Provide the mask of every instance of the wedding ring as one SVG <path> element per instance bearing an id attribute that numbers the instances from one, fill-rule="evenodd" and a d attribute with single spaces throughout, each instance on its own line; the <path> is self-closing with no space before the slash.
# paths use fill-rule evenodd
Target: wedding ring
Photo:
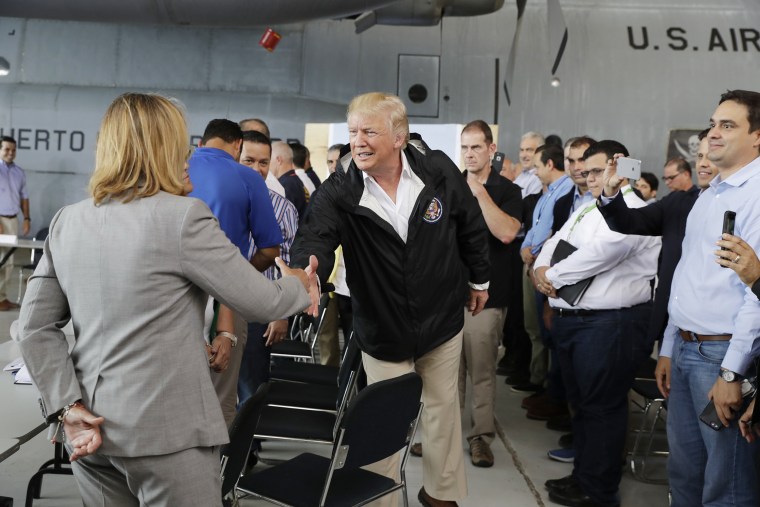
<path id="1" fill-rule="evenodd" d="M 742 256 L 738 255 L 737 256 L 733 261 L 733 263 L 738 263 L 740 261 L 741 257 Z"/>

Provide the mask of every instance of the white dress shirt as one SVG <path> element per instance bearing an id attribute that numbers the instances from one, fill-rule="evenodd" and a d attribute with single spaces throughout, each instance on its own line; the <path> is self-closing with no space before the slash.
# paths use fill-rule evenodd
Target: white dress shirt
<path id="1" fill-rule="evenodd" d="M 362 172 L 365 186 L 359 205 L 371 209 L 381 218 L 389 223 L 406 244 L 409 220 L 417 200 L 424 187 L 424 183 L 411 169 L 403 151 L 401 155 L 402 163 L 402 170 L 396 193 L 395 203 L 373 178 L 365 172 Z"/>
<path id="2" fill-rule="evenodd" d="M 308 191 L 309 195 L 313 194 L 316 189 L 315 185 L 311 180 L 306 173 L 304 169 L 298 168 L 294 168 L 296 174 L 302 182 L 304 186 Z"/>
<path id="3" fill-rule="evenodd" d="M 273 191 L 284 197 L 285 197 L 285 189 L 279 181 L 274 175 L 270 170 L 265 181 L 268 188 Z"/>
<path id="4" fill-rule="evenodd" d="M 661 242 L 661 238 L 632 235 L 625 235 L 611 231 L 594 202 L 575 211 L 559 231 L 546 242 L 535 263 L 535 267 L 550 266 L 551 257 L 560 239 L 567 241 L 579 249 L 546 271 L 546 277 L 556 289 L 595 276 L 587 291 L 575 308 L 560 298 L 549 298 L 550 305 L 554 308 L 595 310 L 626 308 L 649 301 L 652 295 L 651 280 L 655 277 Z M 645 206 L 644 201 L 637 197 L 628 185 L 621 189 L 628 208 L 637 208 Z"/>

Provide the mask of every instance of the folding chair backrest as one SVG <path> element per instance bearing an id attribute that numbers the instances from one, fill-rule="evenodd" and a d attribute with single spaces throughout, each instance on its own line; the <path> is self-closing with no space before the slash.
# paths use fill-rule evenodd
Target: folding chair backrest
<path id="1" fill-rule="evenodd" d="M 233 490 L 244 468 L 249 454 L 255 431 L 265 400 L 269 387 L 269 383 L 262 383 L 252 397 L 245 402 L 238 412 L 229 430 L 229 443 L 221 449 L 222 469 L 222 498 Z"/>
<path id="2" fill-rule="evenodd" d="M 422 388 L 422 381 L 419 375 L 413 372 L 402 376 L 372 384 L 363 389 L 351 402 L 341 422 L 342 438 L 336 444 L 343 448 L 336 451 L 345 454 L 345 461 L 342 468 L 358 468 L 378 461 L 394 454 L 404 447 L 413 436 L 412 431 L 419 413 Z"/>
<path id="3" fill-rule="evenodd" d="M 36 267 L 42 257 L 43 253 L 42 249 L 33 249 L 31 257 L 31 265 Z M 34 236 L 34 240 L 41 241 L 45 241 L 49 233 L 49 227 L 44 227 L 39 230 Z"/>
<path id="4" fill-rule="evenodd" d="M 346 346 L 346 350 L 339 370 L 337 379 L 338 385 L 338 391 L 339 395 L 337 401 L 338 410 L 343 401 L 347 396 L 351 384 L 355 383 L 356 377 L 361 364 L 361 353 L 355 340 L 352 333 Z"/>

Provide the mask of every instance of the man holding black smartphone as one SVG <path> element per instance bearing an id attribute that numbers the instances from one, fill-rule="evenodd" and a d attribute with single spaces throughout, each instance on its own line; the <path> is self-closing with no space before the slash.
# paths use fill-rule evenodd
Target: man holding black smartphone
<path id="1" fill-rule="evenodd" d="M 716 242 L 720 240 L 725 211 L 736 211 L 735 230 L 753 249 L 760 247 L 760 206 L 756 197 L 760 194 L 760 93 L 740 90 L 725 92 L 710 120 L 708 156 L 720 173 L 700 195 L 688 216 L 681 257 L 674 274 L 668 310 L 669 317 L 658 364 L 659 381 L 670 393 L 668 407 L 668 437 L 670 452 L 668 467 L 673 507 L 690 507 L 696 505 L 757 505 L 760 498 L 757 479 L 757 443 L 747 445 L 736 428 L 716 432 L 698 421 L 709 398 L 714 401 L 718 417 L 727 428 L 743 403 L 740 386 L 742 378 L 750 373 L 753 353 L 757 345 L 760 302 L 748 294 L 746 288 L 734 271 L 721 268 L 715 261 Z M 738 253 L 729 260 L 737 264 L 743 260 Z"/>

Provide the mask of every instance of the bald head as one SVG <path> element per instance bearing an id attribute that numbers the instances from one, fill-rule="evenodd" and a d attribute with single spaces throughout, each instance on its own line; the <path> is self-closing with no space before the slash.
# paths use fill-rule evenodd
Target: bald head
<path id="1" fill-rule="evenodd" d="M 280 141 L 272 143 L 272 153 L 270 166 L 274 176 L 278 178 L 293 168 L 293 152 L 291 147 L 287 143 Z"/>

